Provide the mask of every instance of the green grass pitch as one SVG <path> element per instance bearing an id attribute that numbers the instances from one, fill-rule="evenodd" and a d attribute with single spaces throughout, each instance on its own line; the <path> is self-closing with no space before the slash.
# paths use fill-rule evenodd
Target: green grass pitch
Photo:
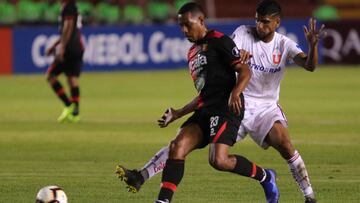
<path id="1" fill-rule="evenodd" d="M 115 164 L 121 163 L 129 167 L 141 168 L 150 157 L 174 137 L 177 128 L 185 118 L 174 123 L 167 128 L 161 129 L 156 125 L 156 121 L 168 106 L 180 107 L 197 95 L 189 75 L 184 69 L 175 71 L 94 73 L 83 73 L 81 80 L 81 110 L 82 122 L 78 124 L 57 124 L 56 119 L 63 107 L 46 83 L 43 75 L 0 76 L 0 202 L 23 203 L 34 202 L 37 191 L 43 186 L 56 184 L 64 188 L 70 203 L 102 203 L 119 202 L 136 203 L 153 202 L 159 190 L 160 176 L 155 177 L 146 183 L 138 194 L 131 194 L 126 191 L 124 184 L 119 182 L 114 174 Z M 319 67 L 313 74 L 297 68 L 288 68 L 282 85 L 280 102 L 288 118 L 290 134 L 294 145 L 300 152 L 306 164 L 315 192 L 320 203 L 343 202 L 360 202 L 360 67 Z M 227 173 L 219 172 L 210 167 L 207 161 L 208 148 L 191 153 L 186 162 L 185 175 L 174 197 L 174 203 L 234 203 L 265 202 L 262 189 L 258 183 L 252 180 Z M 287 165 L 274 149 L 262 150 L 249 138 L 231 148 L 231 152 L 244 155 L 261 166 L 273 168 L 278 172 L 278 183 L 281 193 L 280 203 L 303 202 L 303 198 L 297 186 L 289 173 Z"/>

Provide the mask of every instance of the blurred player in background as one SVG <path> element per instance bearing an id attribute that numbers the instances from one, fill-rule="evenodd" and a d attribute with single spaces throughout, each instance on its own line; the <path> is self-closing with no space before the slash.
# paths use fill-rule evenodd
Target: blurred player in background
<path id="1" fill-rule="evenodd" d="M 209 145 L 209 164 L 218 170 L 228 172 L 258 180 L 265 192 L 267 202 L 272 203 L 278 202 L 279 194 L 275 181 L 276 177 L 275 172 L 269 169 L 264 169 L 242 156 L 234 154 L 229 154 L 229 149 L 236 141 L 237 134 L 244 112 L 244 102 L 242 93 L 250 78 L 250 71 L 247 63 L 241 63 L 240 52 L 232 40 L 227 36 L 217 31 L 207 29 L 205 25 L 205 17 L 202 9 L 197 3 L 187 3 L 181 7 L 178 13 L 178 22 L 185 35 L 193 44 L 188 53 L 188 66 L 196 88 L 199 93 L 193 100 L 180 109 L 169 108 L 158 122 L 160 127 L 165 127 L 172 122 L 190 113 L 194 112 L 192 116 L 182 124 L 175 138 L 169 145 L 168 157 L 163 172 L 161 188 L 156 203 L 166 203 L 170 202 L 175 191 L 183 176 L 186 156 L 192 151 Z M 123 177 L 127 177 L 126 172 L 122 167 L 118 167 L 118 174 Z"/>
<path id="2" fill-rule="evenodd" d="M 298 184 L 305 198 L 305 203 L 311 203 L 316 202 L 315 197 L 304 162 L 298 152 L 291 143 L 289 133 L 287 129 L 287 121 L 282 110 L 278 104 L 280 89 L 280 83 L 283 77 L 287 60 L 292 60 L 298 65 L 309 71 L 314 71 L 318 60 L 318 52 L 317 48 L 319 39 L 323 34 L 323 24 L 320 30 L 316 30 L 316 20 L 310 19 L 308 28 L 304 26 L 304 30 L 309 49 L 307 55 L 302 51 L 297 44 L 285 36 L 274 31 L 280 26 L 281 14 L 281 7 L 276 1 L 266 0 L 259 3 L 256 10 L 256 27 L 240 26 L 234 31 L 232 38 L 239 49 L 244 49 L 252 54 L 249 64 L 252 76 L 248 85 L 243 93 L 245 98 L 245 115 L 240 127 L 238 134 L 238 140 L 244 139 L 247 134 L 260 146 L 266 149 L 270 146 L 274 147 L 286 161 L 295 180 Z M 122 166 L 117 166 L 126 172 L 124 178 L 129 187 L 139 190 L 143 182 L 161 171 L 168 156 L 169 147 L 164 147 L 140 170 L 129 170 Z"/>
<path id="3" fill-rule="evenodd" d="M 62 5 L 61 10 L 61 18 L 59 27 L 60 33 L 60 37 L 46 52 L 47 55 L 55 54 L 55 58 L 54 61 L 48 69 L 46 74 L 48 82 L 60 100 L 64 103 L 65 107 L 58 119 L 59 122 L 77 122 L 80 120 L 79 111 L 79 105 L 80 91 L 78 79 L 81 71 L 84 48 L 81 38 L 80 27 L 81 29 L 81 20 L 78 14 L 78 11 L 75 0 L 61 0 Z M 61 73 L 65 73 L 70 90 L 71 98 L 68 97 L 64 88 L 58 79 L 58 77 Z"/>

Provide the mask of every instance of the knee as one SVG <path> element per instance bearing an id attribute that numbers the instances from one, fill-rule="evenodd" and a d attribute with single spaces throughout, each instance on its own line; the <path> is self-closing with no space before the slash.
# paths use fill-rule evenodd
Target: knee
<path id="1" fill-rule="evenodd" d="M 184 143 L 180 141 L 174 140 L 170 142 L 169 149 L 169 158 L 174 159 L 185 159 L 185 154 L 183 149 L 184 147 Z"/>
<path id="2" fill-rule="evenodd" d="M 210 165 L 217 170 L 224 171 L 226 171 L 231 170 L 228 165 L 228 163 L 227 159 L 219 156 L 216 156 L 209 159 L 209 161 Z"/>
<path id="3" fill-rule="evenodd" d="M 79 86 L 78 83 L 78 77 L 74 76 L 70 76 L 66 79 L 68 79 L 68 84 L 72 87 L 78 87 Z"/>
<path id="4" fill-rule="evenodd" d="M 293 148 L 288 131 L 280 122 L 276 122 L 273 127 L 270 131 L 269 135 L 266 137 L 266 141 L 272 146 L 280 152 L 282 153 L 286 153 L 289 152 L 289 153 L 293 152 Z"/>
<path id="5" fill-rule="evenodd" d="M 287 159 L 291 158 L 294 152 L 295 151 L 293 146 L 290 140 L 288 139 L 281 139 L 278 146 L 277 145 L 278 150 L 285 159 Z"/>
<path id="6" fill-rule="evenodd" d="M 292 144 L 289 139 L 282 139 L 280 142 L 279 148 L 280 148 L 284 151 L 291 151 L 293 147 Z"/>

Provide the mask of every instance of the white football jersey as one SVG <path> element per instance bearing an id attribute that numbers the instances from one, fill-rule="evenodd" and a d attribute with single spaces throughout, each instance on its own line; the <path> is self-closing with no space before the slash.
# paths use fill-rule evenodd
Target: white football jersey
<path id="1" fill-rule="evenodd" d="M 247 101 L 248 100 L 269 103 L 275 103 L 279 101 L 280 83 L 284 74 L 286 62 L 293 59 L 299 53 L 303 52 L 298 45 L 298 44 L 293 41 L 284 35 L 275 32 L 274 38 L 270 42 L 266 43 L 260 40 L 254 38 L 252 29 L 256 29 L 254 27 L 242 25 L 237 28 L 232 35 L 232 38 L 239 49 L 244 49 L 252 54 L 252 58 L 250 58 L 249 64 L 252 74 L 250 81 L 243 93 Z"/>

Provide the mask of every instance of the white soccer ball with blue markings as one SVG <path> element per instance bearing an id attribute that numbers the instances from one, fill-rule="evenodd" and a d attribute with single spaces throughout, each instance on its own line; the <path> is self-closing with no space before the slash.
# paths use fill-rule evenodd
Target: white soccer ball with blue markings
<path id="1" fill-rule="evenodd" d="M 48 186 L 41 188 L 37 194 L 36 199 L 36 203 L 67 203 L 67 197 L 65 193 L 60 187 L 56 186 Z"/>

